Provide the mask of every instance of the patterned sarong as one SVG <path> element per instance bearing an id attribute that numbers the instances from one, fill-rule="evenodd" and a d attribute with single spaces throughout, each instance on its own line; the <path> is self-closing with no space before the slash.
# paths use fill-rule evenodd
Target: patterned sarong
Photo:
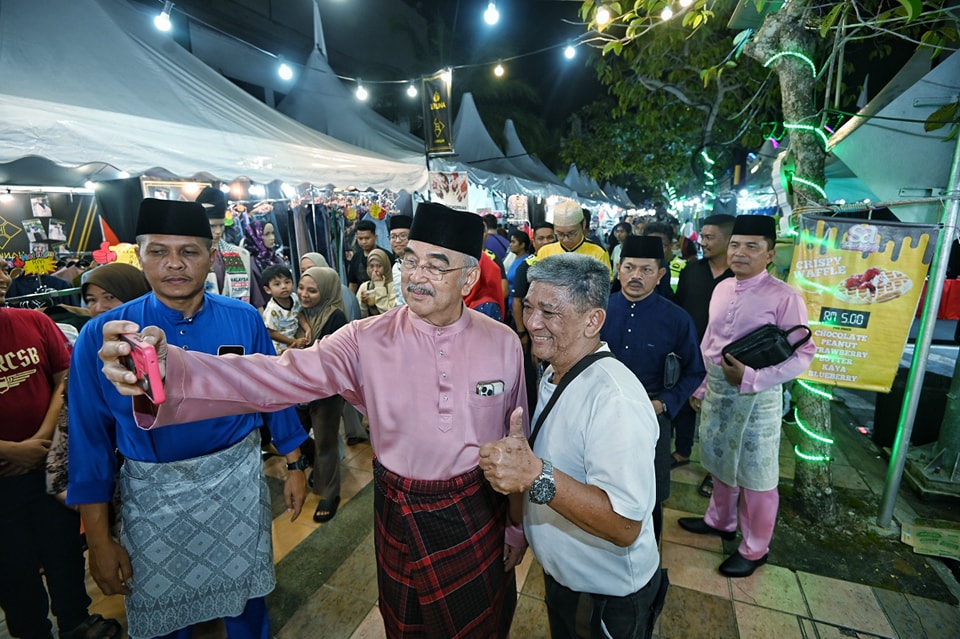
<path id="1" fill-rule="evenodd" d="M 514 570 L 506 574 L 503 567 L 504 533 L 507 516 L 507 498 L 491 489 L 479 468 L 447 481 L 426 481 L 406 479 L 387 470 L 375 458 L 375 543 L 378 560 L 379 605 L 388 637 L 453 639 L 507 637 L 516 604 L 516 586 Z"/>
<path id="2" fill-rule="evenodd" d="M 778 461 L 781 430 L 782 400 L 782 386 L 778 384 L 771 388 L 754 394 L 741 394 L 725 380 L 721 367 L 710 363 L 707 368 L 707 387 L 700 411 L 700 448 L 702 465 L 725 484 L 760 491 L 775 489 L 779 482 L 779 466 Z"/>
<path id="3" fill-rule="evenodd" d="M 130 637 L 154 637 L 203 621 L 240 615 L 249 599 L 265 596 L 275 588 L 272 547 L 270 498 L 262 470 L 259 433 L 255 430 L 242 441 L 225 450 L 198 458 L 166 463 L 147 463 L 126 459 L 121 472 L 122 508 L 121 543 L 130 555 L 134 577 L 130 595 L 125 598 Z"/>

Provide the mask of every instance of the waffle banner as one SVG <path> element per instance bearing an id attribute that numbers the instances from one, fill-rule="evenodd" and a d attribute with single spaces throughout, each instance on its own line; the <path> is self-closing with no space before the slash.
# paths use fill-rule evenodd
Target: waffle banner
<path id="1" fill-rule="evenodd" d="M 889 392 L 896 374 L 939 234 L 938 226 L 802 215 L 789 281 L 805 298 L 817 352 L 814 361 L 802 378 L 824 384 L 880 392 Z"/>

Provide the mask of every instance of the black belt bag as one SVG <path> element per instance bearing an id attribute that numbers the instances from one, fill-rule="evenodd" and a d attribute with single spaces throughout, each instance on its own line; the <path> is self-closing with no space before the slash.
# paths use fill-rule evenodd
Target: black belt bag
<path id="1" fill-rule="evenodd" d="M 785 330 L 773 324 L 767 324 L 732 342 L 722 349 L 722 356 L 730 355 L 743 363 L 750 368 L 759 369 L 780 364 L 792 356 L 795 350 L 811 339 L 811 332 L 808 326 L 802 325 L 797 325 Z M 802 331 L 806 334 L 798 341 L 791 343 L 789 336 L 796 331 Z"/>

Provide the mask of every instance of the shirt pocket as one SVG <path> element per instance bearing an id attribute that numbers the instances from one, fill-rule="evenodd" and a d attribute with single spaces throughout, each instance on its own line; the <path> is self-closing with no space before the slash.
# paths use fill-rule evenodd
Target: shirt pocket
<path id="1" fill-rule="evenodd" d="M 471 392 L 468 399 L 468 407 L 471 414 L 470 421 L 476 424 L 481 428 L 486 428 L 488 424 L 496 424 L 498 428 L 506 428 L 505 416 L 506 410 L 505 401 L 506 393 L 500 393 L 496 395 L 486 396 L 481 395 Z"/>

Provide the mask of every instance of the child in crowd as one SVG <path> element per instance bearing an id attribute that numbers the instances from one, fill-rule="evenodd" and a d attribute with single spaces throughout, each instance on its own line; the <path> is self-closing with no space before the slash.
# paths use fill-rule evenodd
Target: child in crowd
<path id="1" fill-rule="evenodd" d="M 310 341 L 309 333 L 304 337 L 296 337 L 295 335 L 300 323 L 299 317 L 301 306 L 299 299 L 293 291 L 294 286 L 292 272 L 283 264 L 269 266 L 262 271 L 261 278 L 264 292 L 271 297 L 264 310 L 263 318 L 278 355 L 288 348 L 304 348 Z"/>

